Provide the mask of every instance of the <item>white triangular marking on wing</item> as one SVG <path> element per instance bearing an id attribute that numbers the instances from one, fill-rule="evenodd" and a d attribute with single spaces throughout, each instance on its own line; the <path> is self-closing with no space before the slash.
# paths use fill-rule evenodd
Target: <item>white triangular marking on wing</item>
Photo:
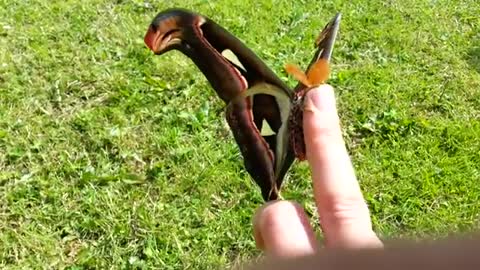
<path id="1" fill-rule="evenodd" d="M 236 65 L 241 68 L 246 72 L 246 70 L 245 68 L 239 60 L 237 56 L 229 49 L 224 49 L 221 54 L 222 54 L 223 58 L 224 57 L 228 60 Z"/>
<path id="2" fill-rule="evenodd" d="M 272 128 L 271 127 L 265 119 L 263 119 L 262 124 L 262 129 L 260 133 L 263 136 L 269 136 L 277 134 L 272 130 Z"/>

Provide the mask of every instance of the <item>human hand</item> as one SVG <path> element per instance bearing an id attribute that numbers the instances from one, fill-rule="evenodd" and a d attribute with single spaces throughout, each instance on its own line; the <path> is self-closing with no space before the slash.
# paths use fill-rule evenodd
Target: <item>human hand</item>
<path id="1" fill-rule="evenodd" d="M 324 235 L 326 248 L 348 248 L 383 247 L 382 243 L 373 231 L 369 211 L 356 178 L 353 167 L 342 137 L 333 88 L 328 85 L 323 85 L 308 92 L 305 100 L 304 111 L 304 132 L 307 155 L 307 159 L 310 165 L 313 181 L 313 191 L 320 219 L 320 225 Z M 274 201 L 266 204 L 257 210 L 254 219 L 254 234 L 257 246 L 265 252 L 267 256 L 293 257 L 312 254 L 319 249 L 319 245 L 304 209 L 298 203 L 286 201 Z"/>

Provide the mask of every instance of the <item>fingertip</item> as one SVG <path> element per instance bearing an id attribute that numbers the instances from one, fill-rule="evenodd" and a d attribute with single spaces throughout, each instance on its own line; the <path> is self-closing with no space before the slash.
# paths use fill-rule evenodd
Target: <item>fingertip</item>
<path id="1" fill-rule="evenodd" d="M 303 122 L 305 142 L 307 150 L 307 158 L 315 153 L 316 153 L 326 145 L 332 145 L 332 143 L 343 145 L 343 138 L 341 133 L 340 122 L 337 112 L 335 93 L 333 87 L 327 84 L 325 84 L 309 91 L 305 98 L 304 107 Z"/>
<path id="2" fill-rule="evenodd" d="M 314 88 L 307 92 L 306 96 L 305 109 L 313 109 L 322 111 L 335 110 L 336 112 L 336 103 L 334 89 L 331 85 L 327 84 L 323 84 Z"/>
<path id="3" fill-rule="evenodd" d="M 264 204 L 257 209 L 254 215 L 253 220 L 253 229 L 254 237 L 256 244 L 257 248 L 264 250 L 265 247 L 264 242 L 261 231 L 262 231 L 262 227 L 261 225 L 263 221 L 265 218 L 265 209 L 272 204 L 276 203 L 276 201 L 269 201 Z"/>
<path id="4" fill-rule="evenodd" d="M 257 246 L 271 256 L 294 257 L 313 253 L 317 248 L 317 244 L 315 239 L 315 235 L 310 225 L 304 210 L 298 203 L 286 201 L 274 201 L 267 204 L 258 209 L 254 217 L 254 235 Z"/>

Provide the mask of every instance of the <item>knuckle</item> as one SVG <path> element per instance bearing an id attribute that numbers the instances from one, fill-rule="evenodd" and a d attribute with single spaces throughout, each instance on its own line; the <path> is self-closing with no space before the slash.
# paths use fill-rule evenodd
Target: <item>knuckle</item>
<path id="1" fill-rule="evenodd" d="M 339 225 L 348 223 L 357 222 L 360 220 L 364 220 L 369 221 L 369 211 L 368 206 L 364 199 L 360 197 L 356 196 L 331 196 L 328 198 L 327 196 L 322 202 L 322 211 L 321 211 L 323 218 L 321 219 L 328 219 L 329 223 L 334 223 Z"/>

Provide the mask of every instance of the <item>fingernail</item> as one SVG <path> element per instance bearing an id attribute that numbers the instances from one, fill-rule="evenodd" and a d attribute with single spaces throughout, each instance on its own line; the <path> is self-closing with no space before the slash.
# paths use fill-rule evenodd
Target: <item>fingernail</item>
<path id="1" fill-rule="evenodd" d="M 321 111 L 336 111 L 336 104 L 335 95 L 333 89 L 330 85 L 322 85 L 318 87 L 311 90 L 307 93 L 304 108 L 306 110 L 310 110 L 314 109 Z"/>

